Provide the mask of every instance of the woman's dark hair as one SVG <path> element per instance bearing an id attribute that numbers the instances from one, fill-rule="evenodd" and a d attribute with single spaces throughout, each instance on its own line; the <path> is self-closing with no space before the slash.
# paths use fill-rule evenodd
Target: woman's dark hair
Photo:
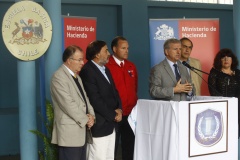
<path id="1" fill-rule="evenodd" d="M 95 57 L 101 50 L 106 44 L 106 42 L 100 40 L 96 40 L 92 42 L 87 46 L 86 53 L 86 59 L 89 60 L 93 60 Z"/>
<path id="2" fill-rule="evenodd" d="M 76 51 L 77 50 L 81 51 L 82 53 L 83 51 L 79 46 L 75 45 L 70 45 L 72 46 L 68 46 L 64 51 L 62 57 L 63 62 L 66 62 L 68 58 L 70 58 Z"/>
<path id="3" fill-rule="evenodd" d="M 214 64 L 213 65 L 215 69 L 220 70 L 222 69 L 222 64 L 221 59 L 226 56 L 229 57 L 233 58 L 232 59 L 231 69 L 234 70 L 236 70 L 238 65 L 238 61 L 236 55 L 231 51 L 233 50 L 226 48 L 224 48 L 220 50 L 217 54 L 214 60 Z"/>

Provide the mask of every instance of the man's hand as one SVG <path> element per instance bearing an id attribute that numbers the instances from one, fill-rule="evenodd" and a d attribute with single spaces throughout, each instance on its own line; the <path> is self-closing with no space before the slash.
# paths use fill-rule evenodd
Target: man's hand
<path id="1" fill-rule="evenodd" d="M 87 123 L 87 125 L 89 129 L 94 125 L 94 121 L 95 119 L 91 114 L 87 114 L 87 115 L 89 119 Z"/>
<path id="2" fill-rule="evenodd" d="M 122 119 L 122 110 L 121 109 L 117 109 L 114 111 L 118 114 L 115 116 L 115 121 L 118 122 L 120 122 Z"/>
<path id="3" fill-rule="evenodd" d="M 185 92 L 183 93 L 188 93 L 193 90 L 191 89 L 193 88 L 191 84 L 186 81 L 186 83 L 185 84 L 181 84 L 181 78 L 177 83 L 175 87 L 174 88 L 174 93 L 180 93 Z"/>

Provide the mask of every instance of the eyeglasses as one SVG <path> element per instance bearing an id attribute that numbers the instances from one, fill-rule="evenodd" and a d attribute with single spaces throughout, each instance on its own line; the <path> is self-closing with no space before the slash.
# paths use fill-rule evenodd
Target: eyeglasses
<path id="1" fill-rule="evenodd" d="M 226 57 L 222 57 L 221 60 L 228 60 L 232 59 L 232 57 L 224 56 Z"/>
<path id="2" fill-rule="evenodd" d="M 79 63 L 83 61 L 83 59 L 79 59 L 69 58 L 71 59 L 79 62 Z"/>

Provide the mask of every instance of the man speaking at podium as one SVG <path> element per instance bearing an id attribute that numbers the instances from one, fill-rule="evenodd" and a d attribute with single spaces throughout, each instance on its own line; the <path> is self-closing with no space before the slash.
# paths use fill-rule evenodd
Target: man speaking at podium
<path id="1" fill-rule="evenodd" d="M 162 100 L 184 101 L 189 99 L 193 94 L 193 88 L 191 84 L 191 79 L 188 73 L 187 68 L 183 66 L 179 60 L 181 56 L 181 41 L 177 39 L 173 38 L 166 40 L 164 44 L 164 53 L 166 57 L 163 61 L 158 64 L 151 69 L 149 80 L 149 91 L 152 98 Z"/>

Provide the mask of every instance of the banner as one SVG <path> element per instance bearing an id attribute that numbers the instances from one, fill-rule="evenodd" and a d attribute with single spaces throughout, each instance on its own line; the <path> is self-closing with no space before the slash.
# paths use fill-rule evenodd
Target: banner
<path id="1" fill-rule="evenodd" d="M 86 48 L 89 43 L 95 40 L 96 40 L 96 18 L 88 17 L 75 17 L 63 16 L 62 22 L 63 24 L 63 46 L 62 44 L 63 48 L 64 46 L 63 51 L 67 46 L 72 45 L 76 45 L 83 49 L 85 55 L 86 51 Z M 86 55 L 85 57 L 85 63 L 86 61 Z"/>
<path id="2" fill-rule="evenodd" d="M 149 19 L 150 41 L 151 66 L 152 67 L 161 62 L 165 57 L 163 47 L 164 41 L 170 38 L 175 38 L 179 39 L 183 37 L 188 37 L 193 43 L 193 48 L 191 53 L 191 57 L 196 58 L 200 60 L 203 71 L 209 73 L 213 65 L 214 58 L 216 54 L 220 49 L 219 44 L 219 19 Z M 209 95 L 208 87 L 207 83 L 208 75 L 203 74 L 203 81 L 201 87 L 201 95 Z"/>

